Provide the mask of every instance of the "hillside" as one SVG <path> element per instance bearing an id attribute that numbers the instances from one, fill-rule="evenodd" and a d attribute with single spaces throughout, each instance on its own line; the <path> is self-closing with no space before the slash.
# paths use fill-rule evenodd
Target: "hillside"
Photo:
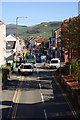
<path id="1" fill-rule="evenodd" d="M 17 32 L 19 36 L 20 35 L 23 39 L 25 39 L 31 36 L 34 36 L 35 38 L 41 35 L 43 37 L 48 38 L 52 36 L 52 28 L 54 30 L 58 29 L 61 25 L 61 22 L 43 22 L 43 23 L 33 26 L 30 27 L 18 25 L 16 30 L 16 25 L 12 24 L 7 25 L 7 35 L 12 34 L 16 34 Z"/>
<path id="2" fill-rule="evenodd" d="M 18 33 L 18 35 L 21 31 L 22 32 L 26 31 L 27 26 L 24 26 L 18 25 L 16 30 L 16 25 L 14 24 L 8 24 L 6 28 L 7 31 L 7 35 L 11 34 L 15 34 Z"/>

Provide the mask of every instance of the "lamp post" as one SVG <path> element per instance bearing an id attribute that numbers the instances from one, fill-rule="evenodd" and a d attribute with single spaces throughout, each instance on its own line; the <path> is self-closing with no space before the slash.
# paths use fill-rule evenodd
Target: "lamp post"
<path id="1" fill-rule="evenodd" d="M 16 17 L 16 45 L 19 45 L 17 44 L 19 44 L 18 37 L 18 22 L 19 18 L 27 18 L 27 16 L 22 16 L 20 17 Z M 17 51 L 18 46 L 17 46 L 16 47 L 16 53 Z"/>
<path id="2" fill-rule="evenodd" d="M 16 34 L 18 34 L 17 31 L 18 23 L 18 19 L 21 18 L 29 18 L 27 16 L 24 16 L 20 17 L 16 17 Z"/>
<path id="3" fill-rule="evenodd" d="M 16 17 L 16 33 L 18 37 L 18 30 L 17 32 L 18 26 L 18 19 L 21 18 L 27 18 L 27 16 L 24 16 L 20 17 Z"/>

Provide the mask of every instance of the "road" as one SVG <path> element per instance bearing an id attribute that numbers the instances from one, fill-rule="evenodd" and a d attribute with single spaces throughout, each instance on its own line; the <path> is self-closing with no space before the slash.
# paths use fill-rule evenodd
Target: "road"
<path id="1" fill-rule="evenodd" d="M 69 120 L 70 118 L 76 120 L 78 120 L 76 113 L 73 108 L 68 99 L 66 95 L 63 91 L 62 89 L 55 78 L 55 74 L 54 76 L 55 70 L 43 69 L 42 69 L 38 67 L 36 69 L 35 67 L 33 74 L 31 75 L 26 75 L 22 76 L 17 74 L 12 74 L 12 75 L 8 81 L 7 88 L 3 90 L 2 99 L 3 100 L 2 105 L 2 118 L 5 119 L 7 118 L 7 120 L 28 120 L 37 119 L 46 120 L 53 119 L 53 120 L 57 119 L 61 119 L 61 120 L 65 119 Z"/>

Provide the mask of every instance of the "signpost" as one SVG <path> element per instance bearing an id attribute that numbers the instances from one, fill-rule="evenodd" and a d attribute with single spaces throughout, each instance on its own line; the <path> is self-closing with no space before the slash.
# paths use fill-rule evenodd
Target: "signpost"
<path id="1" fill-rule="evenodd" d="M 46 56 L 41 56 L 41 61 L 44 62 L 46 61 Z"/>

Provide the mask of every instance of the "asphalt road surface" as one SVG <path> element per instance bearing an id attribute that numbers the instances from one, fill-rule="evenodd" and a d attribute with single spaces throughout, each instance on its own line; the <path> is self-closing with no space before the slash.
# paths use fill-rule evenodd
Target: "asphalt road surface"
<path id="1" fill-rule="evenodd" d="M 31 75 L 26 75 L 22 76 L 16 73 L 17 74 L 12 74 L 9 80 L 8 79 L 7 87 L 3 90 L 2 99 L 2 120 L 4 119 L 11 120 L 33 120 L 31 119 L 37 120 L 41 119 L 42 120 L 53 120 L 57 119 L 66 120 L 78 120 L 78 119 L 77 115 L 69 101 L 66 95 L 61 88 L 54 76 L 55 70 L 43 69 L 42 69 L 38 67 L 36 69 L 35 67 L 33 74 Z"/>

